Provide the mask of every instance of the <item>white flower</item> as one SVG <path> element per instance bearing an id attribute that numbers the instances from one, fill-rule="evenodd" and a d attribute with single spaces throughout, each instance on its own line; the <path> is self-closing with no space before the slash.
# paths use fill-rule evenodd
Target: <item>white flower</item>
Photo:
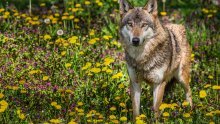
<path id="1" fill-rule="evenodd" d="M 60 29 L 57 31 L 57 35 L 61 36 L 62 34 L 63 36 L 63 32 L 64 33 L 62 29 Z"/>
<path id="2" fill-rule="evenodd" d="M 44 19 L 44 23 L 49 24 L 50 23 L 50 19 L 49 18 L 45 18 L 47 19 Z"/>

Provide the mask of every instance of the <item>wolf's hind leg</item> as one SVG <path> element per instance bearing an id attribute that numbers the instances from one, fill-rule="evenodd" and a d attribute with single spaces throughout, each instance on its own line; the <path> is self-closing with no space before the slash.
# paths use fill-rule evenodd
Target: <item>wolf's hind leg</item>
<path id="1" fill-rule="evenodd" d="M 158 118 L 159 116 L 159 112 L 160 114 L 159 109 L 159 108 L 162 102 L 165 88 L 166 84 L 166 82 L 162 82 L 161 84 L 154 84 L 153 95 L 153 106 L 155 113 L 155 118 Z"/>
<path id="2" fill-rule="evenodd" d="M 179 82 L 183 85 L 185 93 L 186 93 L 186 99 L 188 103 L 189 101 L 190 106 L 193 107 L 192 99 L 192 95 L 190 86 L 189 82 L 190 84 L 190 66 L 188 65 L 184 65 L 186 66 L 180 66 L 179 71 L 178 77 L 177 78 Z"/>

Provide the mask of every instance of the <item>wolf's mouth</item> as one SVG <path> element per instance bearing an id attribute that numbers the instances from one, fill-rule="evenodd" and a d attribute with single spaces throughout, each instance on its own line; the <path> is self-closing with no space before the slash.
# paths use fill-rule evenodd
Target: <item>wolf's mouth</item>
<path id="1" fill-rule="evenodd" d="M 137 44 L 133 44 L 135 43 L 131 44 L 136 47 L 140 46 L 139 45 L 139 43 Z"/>

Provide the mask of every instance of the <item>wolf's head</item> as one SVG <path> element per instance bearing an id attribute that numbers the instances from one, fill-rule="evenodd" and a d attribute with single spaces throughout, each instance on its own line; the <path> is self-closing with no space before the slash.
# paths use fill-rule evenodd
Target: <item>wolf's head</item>
<path id="1" fill-rule="evenodd" d="M 158 19 L 157 14 L 158 13 L 157 8 L 157 0 L 148 0 L 148 3 L 143 7 L 133 7 L 125 0 L 119 0 L 120 7 L 121 21 L 120 32 L 123 39 L 122 43 L 123 42 L 127 42 L 124 44 L 128 45 L 139 46 L 146 42 L 150 39 L 154 37 L 156 32 L 155 33 L 156 23 Z"/>

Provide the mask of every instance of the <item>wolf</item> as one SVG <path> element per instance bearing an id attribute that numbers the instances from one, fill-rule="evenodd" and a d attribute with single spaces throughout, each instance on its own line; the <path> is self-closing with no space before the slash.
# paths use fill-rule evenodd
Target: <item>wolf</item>
<path id="1" fill-rule="evenodd" d="M 184 88 L 186 95 L 186 99 L 189 103 L 191 107 L 193 106 L 190 85 L 189 86 L 190 78 L 191 54 L 191 49 L 189 44 L 186 38 L 185 27 L 181 25 L 173 24 L 162 25 L 158 17 L 157 0 L 148 0 L 147 4 L 143 7 L 134 7 L 129 4 L 126 0 L 119 0 L 120 12 L 121 19 L 119 29 L 120 37 L 120 41 L 125 52 L 125 59 L 127 64 L 127 68 L 130 80 L 130 84 L 131 96 L 133 111 L 133 120 L 140 114 L 140 105 L 141 87 L 141 83 L 145 82 L 151 85 L 153 89 L 153 107 L 156 119 L 160 116 L 159 108 L 162 102 L 163 97 L 165 88 L 168 82 L 172 79 L 174 79 L 181 83 Z"/>

